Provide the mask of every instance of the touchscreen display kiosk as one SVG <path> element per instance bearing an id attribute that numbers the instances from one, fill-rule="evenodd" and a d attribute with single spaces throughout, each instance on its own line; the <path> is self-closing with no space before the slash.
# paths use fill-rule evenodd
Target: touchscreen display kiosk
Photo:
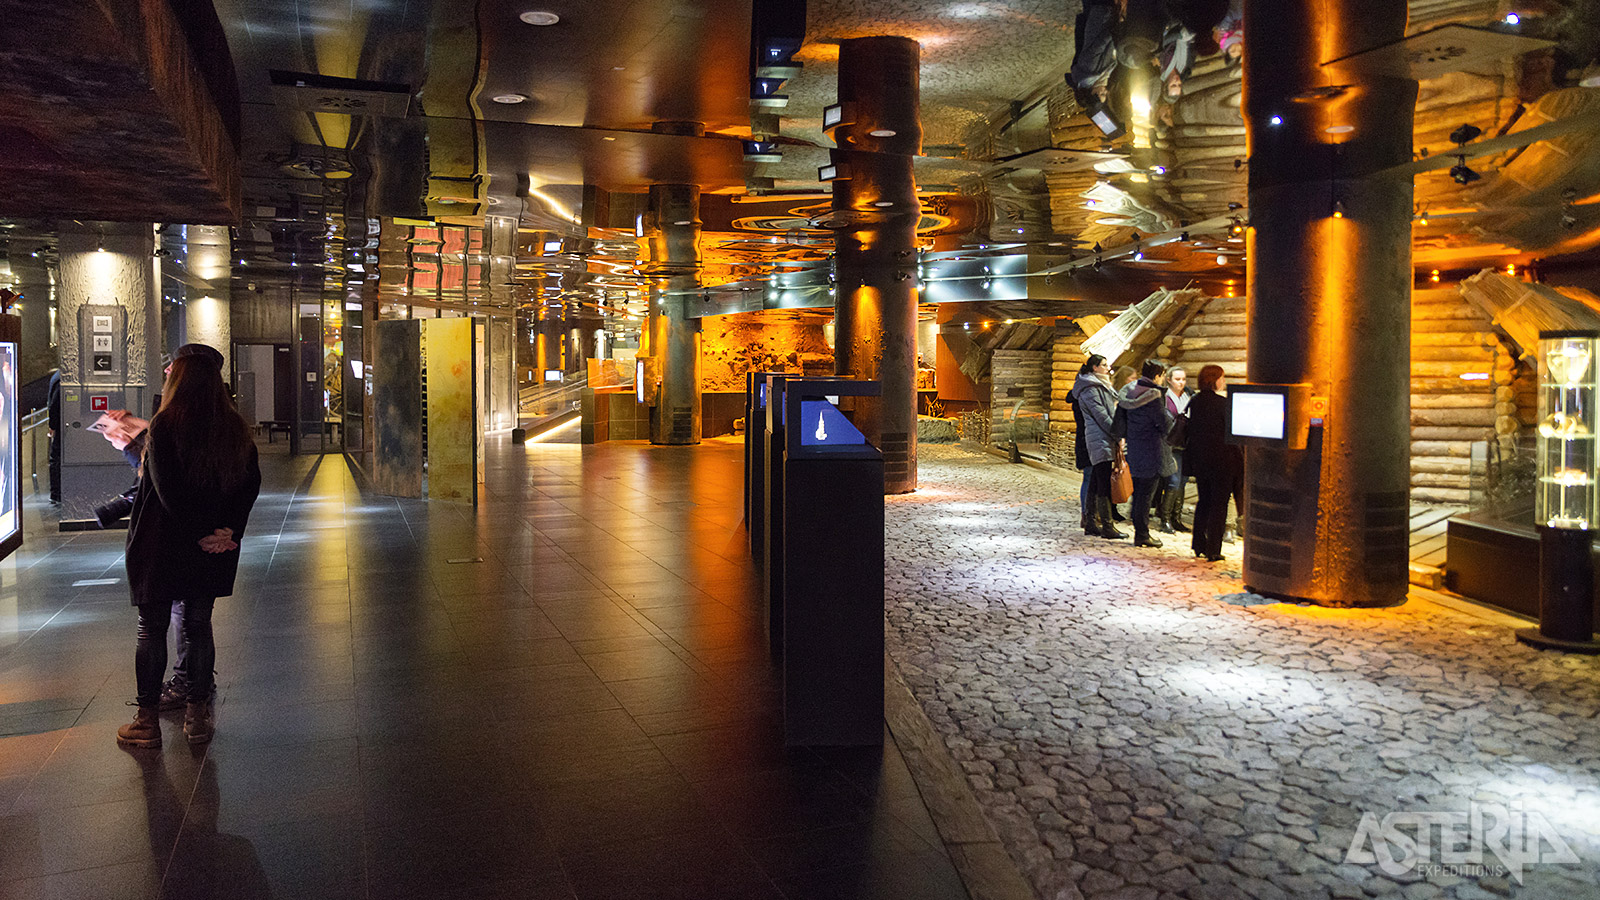
<path id="1" fill-rule="evenodd" d="M 1233 395 L 1230 411 L 1230 431 L 1236 437 L 1262 438 L 1282 441 L 1286 436 L 1286 399 L 1282 394 L 1274 393 L 1239 392 Z"/>
<path id="2" fill-rule="evenodd" d="M 1312 423 L 1310 411 L 1313 404 L 1309 384 L 1250 384 L 1229 385 L 1228 443 L 1252 447 L 1298 450 L 1306 448 Z"/>

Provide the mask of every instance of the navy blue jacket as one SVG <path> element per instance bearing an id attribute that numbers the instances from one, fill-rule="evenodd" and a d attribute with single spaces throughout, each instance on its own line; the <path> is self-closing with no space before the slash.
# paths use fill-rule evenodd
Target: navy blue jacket
<path id="1" fill-rule="evenodd" d="M 1127 418 L 1126 456 L 1132 476 L 1136 478 L 1154 478 L 1162 475 L 1162 451 L 1163 439 L 1170 428 L 1171 420 L 1164 401 L 1165 390 L 1147 378 L 1141 378 L 1124 388 L 1117 402 Z"/>

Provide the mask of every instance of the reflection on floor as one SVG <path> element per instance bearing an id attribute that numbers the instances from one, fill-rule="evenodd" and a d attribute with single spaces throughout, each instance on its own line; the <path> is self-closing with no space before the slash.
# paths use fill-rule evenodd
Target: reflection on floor
<path id="1" fill-rule="evenodd" d="M 362 495 L 341 458 L 266 457 L 267 486 L 245 539 L 238 594 L 218 604 L 219 733 L 209 748 L 193 753 L 169 715 L 164 749 L 129 753 L 114 745 L 113 729 L 130 716 L 134 614 L 127 601 L 120 533 L 55 534 L 46 511 L 29 508 L 27 546 L 0 567 L 0 898 L 276 897 L 281 898 L 962 898 L 966 895 L 897 751 L 786 751 L 740 521 L 739 445 L 713 442 L 697 448 L 552 445 L 510 448 L 501 437 L 489 453 L 487 495 L 478 509 Z"/>

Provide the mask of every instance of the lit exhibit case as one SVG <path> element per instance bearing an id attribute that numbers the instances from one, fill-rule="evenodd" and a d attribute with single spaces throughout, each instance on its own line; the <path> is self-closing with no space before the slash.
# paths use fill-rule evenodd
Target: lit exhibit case
<path id="1" fill-rule="evenodd" d="M 1517 639 L 1540 648 L 1586 653 L 1600 653 L 1600 642 L 1593 641 L 1594 605 L 1593 527 L 1596 520 L 1596 352 L 1600 331 L 1546 331 L 1539 334 L 1538 361 L 1537 483 L 1534 516 L 1540 539 L 1540 572 L 1539 627 L 1518 630 Z"/>
<path id="2" fill-rule="evenodd" d="M 19 480 L 21 434 L 17 392 L 20 321 L 16 316 L 0 315 L 0 407 L 0 467 L 0 559 L 6 558 L 19 547 L 22 541 L 21 493 Z"/>
<path id="3" fill-rule="evenodd" d="M 1590 530 L 1595 519 L 1596 421 L 1595 337 L 1589 332 L 1546 332 L 1541 335 L 1539 351 L 1540 384 L 1538 398 L 1536 524 L 1550 528 Z"/>

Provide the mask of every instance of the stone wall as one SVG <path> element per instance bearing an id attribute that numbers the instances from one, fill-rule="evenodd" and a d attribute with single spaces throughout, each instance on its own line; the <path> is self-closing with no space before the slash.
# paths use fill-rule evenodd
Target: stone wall
<path id="1" fill-rule="evenodd" d="M 702 318 L 702 351 L 701 390 L 705 392 L 745 392 L 747 373 L 751 371 L 778 371 L 817 375 L 833 375 L 834 353 L 823 338 L 822 319 L 761 322 L 743 314 Z"/>

